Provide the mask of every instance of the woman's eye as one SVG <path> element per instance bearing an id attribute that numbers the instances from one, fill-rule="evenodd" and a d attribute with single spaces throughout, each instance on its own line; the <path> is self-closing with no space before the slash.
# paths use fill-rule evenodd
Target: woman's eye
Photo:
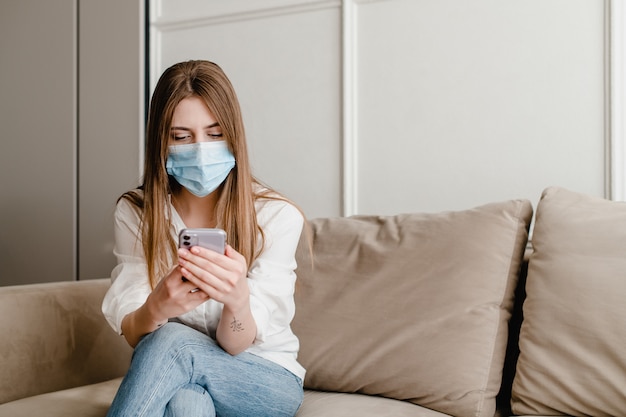
<path id="1" fill-rule="evenodd" d="M 174 134 L 173 137 L 174 140 L 177 141 L 184 140 L 190 137 L 190 135 L 186 134 L 178 135 Z"/>
<path id="2" fill-rule="evenodd" d="M 223 137 L 223 134 L 221 133 L 209 133 L 207 134 L 210 138 L 215 139 L 219 139 Z"/>

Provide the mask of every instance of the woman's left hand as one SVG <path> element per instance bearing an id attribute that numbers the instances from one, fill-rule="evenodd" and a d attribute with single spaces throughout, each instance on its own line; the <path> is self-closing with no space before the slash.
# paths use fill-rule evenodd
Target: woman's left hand
<path id="1" fill-rule="evenodd" d="M 249 289 L 247 283 L 247 264 L 244 256 L 227 244 L 224 255 L 196 245 L 190 249 L 178 249 L 179 263 L 183 276 L 194 284 L 211 298 L 222 303 L 232 311 L 239 311 L 249 305 Z"/>
<path id="2" fill-rule="evenodd" d="M 256 336 L 256 324 L 251 312 L 250 299 L 250 293 L 247 280 L 247 263 L 244 256 L 227 244 L 224 255 L 195 245 L 190 250 L 184 249 L 179 250 L 179 263 L 183 276 L 214 300 L 224 304 L 216 332 L 216 338 L 221 347 L 231 355 L 235 355 L 247 349 L 253 342 Z"/>

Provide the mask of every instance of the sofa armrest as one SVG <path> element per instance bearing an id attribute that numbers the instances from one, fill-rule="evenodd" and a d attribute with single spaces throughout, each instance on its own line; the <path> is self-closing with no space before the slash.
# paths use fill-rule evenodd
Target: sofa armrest
<path id="1" fill-rule="evenodd" d="M 103 381 L 124 375 L 129 366 L 132 350 L 127 344 L 124 338 L 116 334 L 108 325 L 101 312 L 101 302 L 110 284 L 109 278 L 74 282 L 61 282 L 0 287 L 0 330 L 3 336 L 0 340 L 0 367 L 2 374 L 0 381 L 0 404 L 10 401 L 39 394 Z"/>

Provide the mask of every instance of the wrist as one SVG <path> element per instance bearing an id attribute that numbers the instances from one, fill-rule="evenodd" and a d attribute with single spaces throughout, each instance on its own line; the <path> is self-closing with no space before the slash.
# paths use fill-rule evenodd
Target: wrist
<path id="1" fill-rule="evenodd" d="M 251 311 L 250 305 L 250 301 L 249 296 L 244 299 L 236 302 L 232 302 L 228 304 L 224 304 L 224 310 L 233 315 L 238 316 L 243 316 Z"/>
<path id="2" fill-rule="evenodd" d="M 157 328 L 162 326 L 167 322 L 169 318 L 163 316 L 158 307 L 154 303 L 152 297 L 149 296 L 142 308 L 143 308 L 144 312 L 144 316 L 147 321 L 153 324 L 153 326 Z"/>

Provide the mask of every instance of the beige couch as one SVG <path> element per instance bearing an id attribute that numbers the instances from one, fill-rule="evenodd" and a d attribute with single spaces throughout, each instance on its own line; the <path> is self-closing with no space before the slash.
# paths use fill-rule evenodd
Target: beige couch
<path id="1" fill-rule="evenodd" d="M 537 206 L 531 255 L 527 249 L 527 234 L 533 211 L 529 201 L 506 201 L 457 212 L 387 216 L 361 216 L 312 220 L 314 261 L 303 244 L 298 251 L 297 311 L 293 326 L 301 341 L 300 361 L 307 368 L 305 401 L 297 417 L 328 416 L 415 416 L 572 415 L 617 416 L 626 414 L 626 237 L 626 205 L 590 197 L 558 188 L 546 189 Z M 0 353 L 0 416 L 104 416 L 129 362 L 132 350 L 105 324 L 99 305 L 110 282 L 103 280 L 28 285 L 0 288 Z"/>

